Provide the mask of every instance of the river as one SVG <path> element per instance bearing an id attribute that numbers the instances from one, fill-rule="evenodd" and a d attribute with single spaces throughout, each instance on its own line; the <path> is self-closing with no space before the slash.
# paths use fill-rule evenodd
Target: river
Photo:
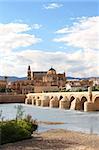
<path id="1" fill-rule="evenodd" d="M 33 119 L 37 119 L 38 121 L 53 122 L 62 122 L 65 124 L 50 125 L 44 124 L 40 124 L 38 130 L 40 132 L 42 132 L 51 129 L 63 129 L 76 131 L 80 131 L 86 133 L 92 133 L 99 134 L 99 112 L 84 112 L 72 110 L 66 110 L 57 108 L 41 107 L 33 106 L 31 105 L 21 104 L 23 106 L 24 114 L 28 114 L 32 116 Z M 0 110 L 2 110 L 2 115 L 4 118 L 5 119 L 12 119 L 16 117 L 16 110 L 15 106 L 20 105 L 20 104 L 0 104 Z"/>

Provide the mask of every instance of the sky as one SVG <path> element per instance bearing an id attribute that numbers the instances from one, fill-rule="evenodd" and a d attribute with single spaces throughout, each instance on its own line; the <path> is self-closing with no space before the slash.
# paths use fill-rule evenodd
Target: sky
<path id="1" fill-rule="evenodd" d="M 65 72 L 66 76 L 81 77 L 99 77 L 99 1 L 97 0 L 54 0 L 56 1 L 48 0 L 0 0 L 0 76 L 16 76 L 21 77 L 26 76 L 28 65 L 30 65 L 32 71 L 47 71 L 52 67 L 59 73 Z"/>

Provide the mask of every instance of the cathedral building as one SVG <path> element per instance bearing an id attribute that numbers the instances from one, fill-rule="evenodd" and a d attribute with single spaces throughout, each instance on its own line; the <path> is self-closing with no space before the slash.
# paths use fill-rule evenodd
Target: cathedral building
<path id="1" fill-rule="evenodd" d="M 51 67 L 48 71 L 40 71 L 36 72 L 35 70 L 35 72 L 31 72 L 30 66 L 28 67 L 27 76 L 27 80 L 29 80 L 34 81 L 34 85 L 39 84 L 39 85 L 46 84 L 51 85 L 55 85 L 59 87 L 61 87 L 65 86 L 66 80 L 66 78 L 65 73 L 61 74 L 60 73 L 58 74 L 57 75 L 56 70 Z"/>
<path id="2" fill-rule="evenodd" d="M 16 81 L 11 83 L 13 91 L 15 91 L 17 93 L 24 94 L 32 92 L 38 93 L 41 92 L 53 92 L 58 91 L 62 88 L 65 87 L 66 81 L 66 77 L 64 72 L 63 74 L 59 73 L 57 74 L 55 69 L 52 68 L 52 67 L 47 71 L 31 71 L 30 65 L 29 67 L 28 65 L 27 75 L 27 79 L 26 80 Z"/>

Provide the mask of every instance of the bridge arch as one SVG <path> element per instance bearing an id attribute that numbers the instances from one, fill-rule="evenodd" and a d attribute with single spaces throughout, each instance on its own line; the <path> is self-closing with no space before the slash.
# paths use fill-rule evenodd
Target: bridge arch
<path id="1" fill-rule="evenodd" d="M 27 100 L 27 104 L 32 104 L 32 99 L 30 98 L 28 99 Z"/>
<path id="2" fill-rule="evenodd" d="M 80 104 L 80 110 L 84 110 L 84 104 L 87 100 L 87 97 L 86 96 L 82 96 L 80 100 L 81 101 Z"/>
<path id="3" fill-rule="evenodd" d="M 53 99 L 54 96 L 51 96 L 50 99 Z"/>
<path id="4" fill-rule="evenodd" d="M 69 98 L 69 109 L 71 106 L 72 101 L 76 98 L 74 95 L 71 95 Z"/>
<path id="5" fill-rule="evenodd" d="M 94 102 L 98 99 L 99 95 L 99 94 L 96 94 L 93 98 L 93 102 Z"/>
<path id="6" fill-rule="evenodd" d="M 94 97 L 94 110 L 97 110 L 95 111 L 99 110 L 99 95 L 98 95 Z"/>
<path id="7" fill-rule="evenodd" d="M 63 97 L 61 94 L 59 97 L 59 102 Z"/>

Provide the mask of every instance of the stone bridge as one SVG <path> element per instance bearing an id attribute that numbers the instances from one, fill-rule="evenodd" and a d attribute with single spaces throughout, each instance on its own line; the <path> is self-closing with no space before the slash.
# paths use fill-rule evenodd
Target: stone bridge
<path id="1" fill-rule="evenodd" d="M 99 109 L 99 92 L 92 92 L 90 88 L 89 88 L 88 92 L 61 92 L 45 93 L 31 93 L 27 94 L 27 98 L 25 100 L 25 104 L 29 104 L 38 106 L 55 108 L 68 109 L 78 110 L 85 111 L 98 111 Z"/>

